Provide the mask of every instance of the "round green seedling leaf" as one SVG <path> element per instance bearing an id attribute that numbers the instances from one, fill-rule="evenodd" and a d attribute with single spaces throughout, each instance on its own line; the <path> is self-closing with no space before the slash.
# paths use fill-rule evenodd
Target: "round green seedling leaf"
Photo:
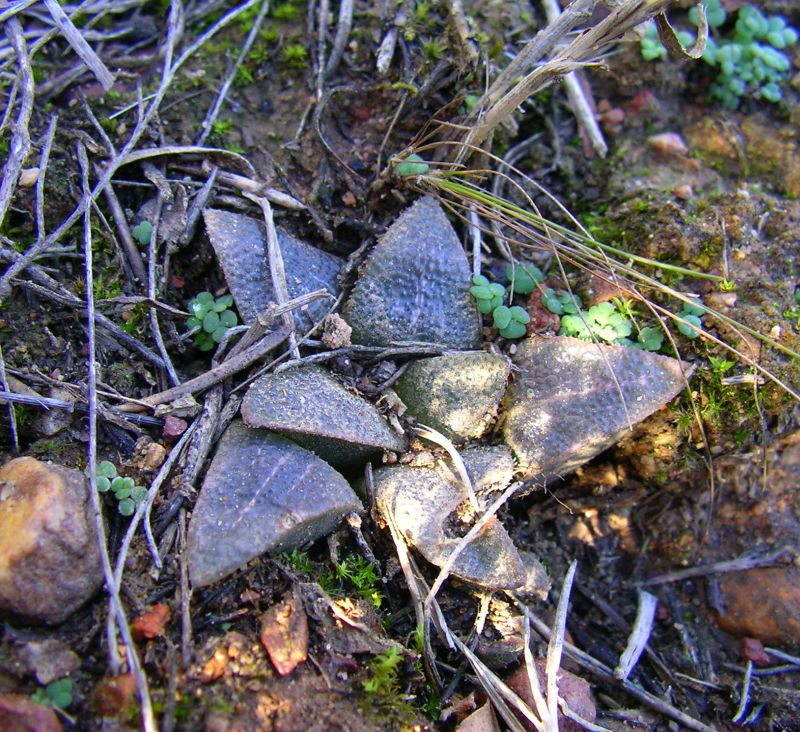
<path id="1" fill-rule="evenodd" d="M 104 476 L 99 476 L 96 481 L 96 487 L 99 492 L 104 493 L 108 491 L 111 486 L 111 482 L 109 478 Z"/>
<path id="2" fill-rule="evenodd" d="M 131 498 L 127 497 L 118 503 L 118 510 L 121 515 L 128 517 L 133 515 L 136 509 L 136 504 Z"/>
<path id="3" fill-rule="evenodd" d="M 471 278 L 473 285 L 489 287 L 490 281 L 485 276 L 481 275 L 476 275 Z"/>
<path id="4" fill-rule="evenodd" d="M 194 317 L 190 317 L 186 322 L 186 326 L 189 331 L 202 326 L 202 321 Z"/>
<path id="5" fill-rule="evenodd" d="M 678 330 L 688 338 L 693 339 L 699 336 L 702 324 L 700 319 L 697 315 L 683 313 L 682 316 L 686 322 L 678 322 Z"/>
<path id="6" fill-rule="evenodd" d="M 215 348 L 215 343 L 211 335 L 203 331 L 197 334 L 195 341 L 195 345 L 202 351 L 209 351 Z"/>
<path id="7" fill-rule="evenodd" d="M 541 304 L 549 311 L 557 315 L 562 315 L 564 311 L 562 302 L 556 293 L 553 289 L 548 289 L 541 295 Z"/>
<path id="8" fill-rule="evenodd" d="M 507 339 L 517 339 L 526 335 L 526 328 L 524 324 L 512 319 L 506 327 L 500 331 L 500 335 Z"/>
<path id="9" fill-rule="evenodd" d="M 112 479 L 117 475 L 117 470 L 114 464 L 109 461 L 105 460 L 96 465 L 96 475 L 98 478 L 102 477 Z"/>
<path id="10" fill-rule="evenodd" d="M 153 227 L 149 221 L 143 220 L 132 229 L 131 232 L 133 236 L 140 244 L 144 246 L 149 244 L 152 235 Z"/>
<path id="11" fill-rule="evenodd" d="M 519 306 L 512 306 L 509 310 L 512 319 L 517 322 L 522 324 L 526 324 L 530 321 L 530 317 L 525 309 Z"/>
<path id="12" fill-rule="evenodd" d="M 477 300 L 490 300 L 494 297 L 491 290 L 487 282 L 487 285 L 478 284 L 471 287 L 469 291 Z"/>
<path id="13" fill-rule="evenodd" d="M 500 306 L 495 309 L 493 313 L 493 322 L 501 331 L 507 327 L 512 320 L 512 314 L 510 308 L 504 306 Z"/>
<path id="14" fill-rule="evenodd" d="M 426 174 L 429 169 L 429 165 L 417 154 L 412 154 L 396 165 L 395 170 L 397 175 L 403 177 L 417 176 Z"/>
<path id="15" fill-rule="evenodd" d="M 513 279 L 513 291 L 518 294 L 530 294 L 536 287 L 536 285 L 544 280 L 544 276 L 540 270 L 533 264 L 527 263 L 525 264 L 510 264 L 506 266 L 506 275 L 510 281 Z"/>
<path id="16" fill-rule="evenodd" d="M 220 313 L 220 324 L 226 328 L 234 327 L 238 323 L 238 319 L 235 313 L 229 310 Z"/>
<path id="17" fill-rule="evenodd" d="M 72 691 L 73 685 L 71 680 L 65 678 L 50 683 L 46 688 L 46 695 L 53 705 L 61 709 L 65 709 L 71 705 L 72 701 Z"/>
<path id="18" fill-rule="evenodd" d="M 197 294 L 194 299 L 195 301 L 204 304 L 211 305 L 214 303 L 214 299 L 213 294 L 207 291 L 204 291 Z"/>
<path id="19" fill-rule="evenodd" d="M 129 498 L 133 490 L 126 488 L 115 491 L 115 498 L 119 501 L 125 500 Z"/>
<path id="20" fill-rule="evenodd" d="M 487 300 L 477 300 L 476 302 L 479 312 L 485 315 L 492 313 L 496 306 L 494 299 Z"/>
<path id="21" fill-rule="evenodd" d="M 489 284 L 489 288 L 493 296 L 493 297 L 497 297 L 502 298 L 505 296 L 505 289 L 502 284 L 496 283 Z"/>
<path id="22" fill-rule="evenodd" d="M 141 503 L 147 496 L 147 490 L 145 487 L 136 485 L 132 491 L 130 497 L 137 505 Z"/>
<path id="23" fill-rule="evenodd" d="M 658 351 L 662 347 L 664 335 L 661 329 L 653 327 L 646 327 L 641 329 L 637 339 L 642 348 L 649 351 Z"/>
<path id="24" fill-rule="evenodd" d="M 220 317 L 216 312 L 212 311 L 207 313 L 203 319 L 203 330 L 207 333 L 211 334 L 219 327 L 220 323 Z"/>
<path id="25" fill-rule="evenodd" d="M 224 326 L 220 325 L 211 335 L 212 340 L 216 343 L 221 342 L 225 335 L 228 329 Z"/>
<path id="26" fill-rule="evenodd" d="M 191 316 L 201 321 L 208 312 L 210 307 L 208 303 L 206 303 L 195 301 L 191 301 L 189 304 L 189 309 Z"/>

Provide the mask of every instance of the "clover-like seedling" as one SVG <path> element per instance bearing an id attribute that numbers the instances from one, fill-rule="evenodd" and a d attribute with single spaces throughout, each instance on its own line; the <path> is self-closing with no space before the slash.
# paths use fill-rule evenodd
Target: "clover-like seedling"
<path id="1" fill-rule="evenodd" d="M 620 314 L 611 302 L 606 301 L 590 307 L 586 316 L 593 333 L 599 338 L 609 343 L 613 343 L 621 339 L 627 338 L 632 332 L 632 322 Z"/>
<path id="2" fill-rule="evenodd" d="M 688 303 L 684 303 L 683 308 L 678 316 L 683 322 L 677 322 L 678 330 L 689 339 L 693 339 L 698 337 L 702 328 L 702 323 L 701 318 L 705 311 L 698 299 L 696 302 Z"/>
<path id="3" fill-rule="evenodd" d="M 109 461 L 102 461 L 96 467 L 96 480 L 97 490 L 102 493 L 111 492 L 116 499 L 119 513 L 124 516 L 132 516 L 137 507 L 146 497 L 147 489 L 141 486 L 136 485 L 132 478 L 119 476 L 116 467 Z"/>
<path id="4" fill-rule="evenodd" d="M 134 238 L 143 246 L 149 245 L 152 234 L 153 226 L 149 221 L 144 220 L 132 228 L 131 232 Z"/>
<path id="5" fill-rule="evenodd" d="M 423 175 L 429 171 L 429 165 L 417 154 L 411 154 L 403 160 L 395 165 L 395 173 L 401 177 L 409 177 Z"/>
<path id="6" fill-rule="evenodd" d="M 634 347 L 643 350 L 651 351 L 655 352 L 660 350 L 663 344 L 664 335 L 660 328 L 652 327 L 645 327 L 640 330 L 637 338 L 637 342 L 630 344 Z"/>
<path id="7" fill-rule="evenodd" d="M 505 307 L 501 305 L 492 312 L 493 320 L 501 336 L 507 339 L 517 339 L 526 335 L 526 324 L 531 321 L 528 313 L 520 306 Z"/>
<path id="8" fill-rule="evenodd" d="M 577 314 L 582 304 L 579 297 L 561 289 L 558 290 L 548 289 L 541 295 L 541 302 L 544 307 L 551 312 L 558 315 L 562 315 L 566 314 L 571 315 Z"/>
<path id="9" fill-rule="evenodd" d="M 710 87 L 710 95 L 729 109 L 736 109 L 742 97 L 748 94 L 775 104 L 784 96 L 781 85 L 789 78 L 792 62 L 783 51 L 798 41 L 798 33 L 780 16 L 765 17 L 755 6 L 746 6 L 739 9 L 732 37 L 719 38 L 717 33 L 709 36 L 702 59 L 709 65 L 718 70 L 718 75 Z M 666 57 L 666 50 L 661 44 L 652 23 L 641 43 L 641 52 L 644 59 L 651 60 Z M 714 30 L 724 25 L 728 15 L 719 0 L 705 0 L 706 14 L 709 27 Z M 677 34 L 685 49 L 694 42 L 694 34 L 683 31 Z M 696 8 L 691 8 L 689 15 L 690 21 L 697 27 L 698 17 Z"/>
<path id="10" fill-rule="evenodd" d="M 191 316 L 186 322 L 186 326 L 190 329 L 200 328 L 195 337 L 195 345 L 202 351 L 212 350 L 223 338 L 228 329 L 236 325 L 238 321 L 236 314 L 230 308 L 233 304 L 233 298 L 230 294 L 215 299 L 210 292 L 201 292 L 189 301 L 188 306 Z"/>
<path id="11" fill-rule="evenodd" d="M 513 292 L 517 294 L 530 294 L 544 279 L 543 273 L 532 263 L 517 263 L 506 265 L 506 275 L 509 280 L 513 282 Z"/>
<path id="12" fill-rule="evenodd" d="M 40 705 L 53 707 L 64 710 L 71 705 L 73 700 L 72 693 L 73 687 L 73 683 L 71 679 L 66 678 L 54 681 L 43 688 L 38 689 L 31 697 L 33 701 Z"/>
<path id="13" fill-rule="evenodd" d="M 484 275 L 477 275 L 472 278 L 473 285 L 470 289 L 470 293 L 475 297 L 478 309 L 483 314 L 489 314 L 502 305 L 505 294 L 505 288 L 498 283 L 491 283 Z"/>

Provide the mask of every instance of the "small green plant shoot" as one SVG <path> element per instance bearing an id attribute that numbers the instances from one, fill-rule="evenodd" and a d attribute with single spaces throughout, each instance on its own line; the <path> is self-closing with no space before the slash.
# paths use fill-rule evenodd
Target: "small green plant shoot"
<path id="1" fill-rule="evenodd" d="M 132 228 L 131 232 L 134 238 L 143 246 L 147 246 L 150 242 L 152 234 L 153 228 L 152 224 L 148 220 L 144 220 Z"/>
<path id="2" fill-rule="evenodd" d="M 39 689 L 32 695 L 31 699 L 38 704 L 63 710 L 69 707 L 72 703 L 73 699 L 72 694 L 73 688 L 73 684 L 72 680 L 68 678 L 53 681 L 44 688 Z"/>
<path id="3" fill-rule="evenodd" d="M 491 283 L 484 275 L 477 275 L 472 278 L 471 293 L 475 299 L 479 312 L 485 315 L 492 315 L 493 324 L 497 327 L 501 336 L 507 339 L 518 339 L 526 334 L 526 325 L 530 320 L 528 313 L 521 306 L 506 306 L 504 302 L 507 294 L 506 288 L 498 283 Z M 513 282 L 513 292 L 519 294 L 528 294 L 545 278 L 535 265 L 527 264 L 525 265 L 508 265 L 507 274 Z"/>
<path id="4" fill-rule="evenodd" d="M 736 109 L 742 97 L 749 95 L 773 103 L 780 101 L 783 95 L 782 84 L 788 80 L 791 67 L 790 59 L 783 51 L 797 42 L 799 34 L 780 16 L 765 17 L 755 6 L 744 6 L 738 12 L 732 37 L 719 39 L 715 31 L 726 23 L 727 15 L 719 0 L 705 0 L 708 24 L 711 31 L 703 56 L 705 62 L 719 71 L 710 88 L 710 95 L 729 109 Z M 641 43 L 641 54 L 647 61 L 664 58 L 667 52 L 658 39 L 655 26 L 651 24 Z M 686 30 L 676 34 L 685 48 L 694 42 L 694 35 Z M 690 21 L 697 27 L 697 12 L 694 7 L 689 13 Z"/>
<path id="5" fill-rule="evenodd" d="M 409 177 L 427 174 L 430 166 L 417 154 L 411 154 L 402 161 L 397 163 L 395 169 L 396 174 L 401 177 Z"/>
<path id="6" fill-rule="evenodd" d="M 119 476 L 116 467 L 109 461 L 102 461 L 96 467 L 96 484 L 99 492 L 113 494 L 116 499 L 119 513 L 124 516 L 132 516 L 139 504 L 146 498 L 147 489 L 141 486 L 136 485 L 132 478 Z"/>
<path id="7" fill-rule="evenodd" d="M 200 328 L 195 337 L 195 345 L 202 351 L 212 350 L 223 338 L 228 329 L 236 325 L 238 321 L 236 314 L 230 308 L 233 304 L 233 298 L 230 294 L 215 299 L 210 292 L 201 292 L 189 301 L 188 306 L 191 316 L 186 322 L 186 326 L 190 329 Z"/>
<path id="8" fill-rule="evenodd" d="M 397 647 L 393 646 L 373 658 L 370 664 L 370 677 L 363 682 L 364 691 L 369 695 L 387 697 L 395 696 L 399 693 L 398 678 L 400 667 L 403 660 L 402 654 Z"/>

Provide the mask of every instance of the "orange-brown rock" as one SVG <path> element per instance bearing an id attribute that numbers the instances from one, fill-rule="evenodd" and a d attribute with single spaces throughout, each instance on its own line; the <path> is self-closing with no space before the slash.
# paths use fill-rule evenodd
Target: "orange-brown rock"
<path id="1" fill-rule="evenodd" d="M 800 568 L 793 566 L 752 569 L 720 575 L 719 584 L 722 609 L 718 614 L 718 624 L 725 631 L 735 636 L 755 638 L 767 644 L 796 648 L 800 648 Z"/>
<path id="2" fill-rule="evenodd" d="M 90 598 L 103 580 L 99 548 L 91 512 L 88 481 L 80 472 L 57 465 L 43 463 L 33 458 L 25 457 L 12 460 L 0 468 L 0 613 L 8 613 L 32 622 L 51 624 L 59 623 Z"/>
<path id="3" fill-rule="evenodd" d="M 0 720 L 4 732 L 61 732 L 62 727 L 53 709 L 34 702 L 26 696 L 17 694 L 0 694 Z"/>

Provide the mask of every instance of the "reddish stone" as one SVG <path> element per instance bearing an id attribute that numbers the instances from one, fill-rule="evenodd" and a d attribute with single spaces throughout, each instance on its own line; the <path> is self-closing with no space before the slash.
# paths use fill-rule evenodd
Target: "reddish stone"
<path id="1" fill-rule="evenodd" d="M 36 703 L 26 696 L 15 694 L 0 694 L 0 720 L 3 732 L 61 732 L 62 727 L 54 711 L 50 708 Z"/>
<path id="2" fill-rule="evenodd" d="M 717 621 L 721 628 L 732 635 L 757 639 L 764 643 L 793 648 L 800 648 L 800 567 L 791 566 L 764 568 L 721 574 L 719 582 L 723 612 L 718 614 Z"/>
<path id="3" fill-rule="evenodd" d="M 174 444 L 186 430 L 188 426 L 188 423 L 182 419 L 169 414 L 165 419 L 162 434 L 163 440 L 168 444 Z"/>

